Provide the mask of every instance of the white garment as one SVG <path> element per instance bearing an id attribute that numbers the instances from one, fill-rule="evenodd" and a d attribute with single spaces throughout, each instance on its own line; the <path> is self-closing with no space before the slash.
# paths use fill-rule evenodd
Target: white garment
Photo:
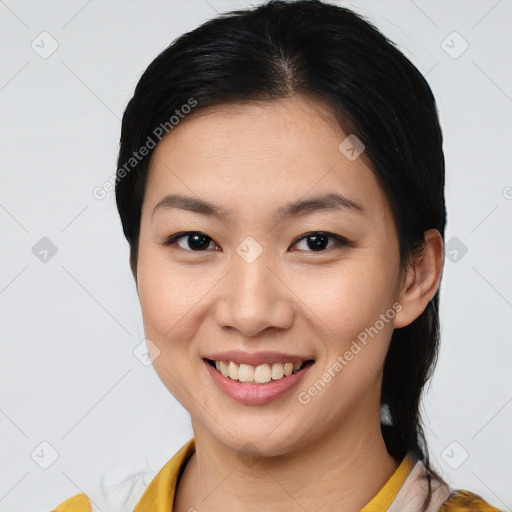
<path id="1" fill-rule="evenodd" d="M 426 472 L 425 466 L 421 461 L 414 458 L 416 462 L 413 468 L 404 482 L 393 502 L 387 510 L 387 512 L 418 512 L 420 511 L 428 491 L 428 483 L 425 478 Z M 426 512 L 437 512 L 441 506 L 448 498 L 450 494 L 450 489 L 445 485 L 435 480 L 431 480 L 432 492 L 431 501 Z"/>

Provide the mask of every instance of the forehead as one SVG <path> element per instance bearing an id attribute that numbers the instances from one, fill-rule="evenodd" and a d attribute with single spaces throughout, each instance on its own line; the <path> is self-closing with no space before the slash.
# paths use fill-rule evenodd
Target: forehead
<path id="1" fill-rule="evenodd" d="M 262 151 L 277 149 L 295 150 L 295 154 L 305 153 L 301 148 L 312 133 L 317 135 L 312 142 L 317 145 L 322 137 L 325 143 L 336 143 L 344 134 L 330 111 L 323 105 L 307 97 L 301 96 L 294 96 L 289 98 L 267 101 L 254 101 L 243 103 L 237 102 L 202 108 L 198 107 L 176 125 L 156 148 L 154 158 L 165 151 L 177 146 L 185 146 L 189 149 L 193 146 L 195 155 L 204 153 L 210 157 L 221 157 L 224 161 L 229 156 L 241 159 L 245 156 L 258 155 L 263 158 Z"/>
<path id="2" fill-rule="evenodd" d="M 350 159 L 339 149 L 347 137 L 329 110 L 322 105 L 304 97 L 294 97 L 274 101 L 228 104 L 200 110 L 181 121 L 157 146 L 152 156 L 146 188 L 145 201 L 153 206 L 167 193 L 184 193 L 205 198 L 217 198 L 216 203 L 227 204 L 240 212 L 247 208 L 258 208 L 263 213 L 266 208 L 276 209 L 283 201 L 313 195 L 338 192 L 361 203 L 367 203 L 370 209 L 386 208 L 387 201 L 371 169 L 364 163 L 362 158 Z"/>

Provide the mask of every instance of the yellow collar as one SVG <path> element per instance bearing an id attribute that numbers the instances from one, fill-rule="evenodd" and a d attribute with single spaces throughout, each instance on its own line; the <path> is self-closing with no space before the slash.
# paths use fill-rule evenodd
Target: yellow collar
<path id="1" fill-rule="evenodd" d="M 195 439 L 191 438 L 160 471 L 151 482 L 135 507 L 134 512 L 167 512 L 172 511 L 177 483 L 188 461 L 195 451 Z M 378 512 L 388 509 L 410 472 L 414 464 L 412 456 L 406 456 L 397 469 L 374 498 L 359 511 L 362 512 Z"/>
<path id="2" fill-rule="evenodd" d="M 195 439 L 193 438 L 182 447 L 160 471 L 151 482 L 146 489 L 143 495 L 135 507 L 133 512 L 168 512 L 173 510 L 174 499 L 178 481 L 188 461 L 195 451 Z"/>
<path id="3" fill-rule="evenodd" d="M 421 480 L 422 466 L 410 452 L 404 458 L 397 469 L 373 499 L 358 512 L 381 512 L 385 510 L 403 510 L 405 504 L 408 504 L 408 510 L 419 510 L 422 498 L 418 491 L 417 485 Z M 195 439 L 192 438 L 171 458 L 150 483 L 134 509 L 134 512 L 172 512 L 177 484 L 188 461 L 195 451 Z M 447 487 L 441 486 L 435 491 L 434 508 L 440 512 L 454 512 L 464 510 L 495 512 L 503 512 L 486 502 L 479 496 L 468 491 L 460 490 L 449 491 Z M 93 512 L 92 505 L 86 494 L 81 493 L 69 498 L 51 512 Z"/>
<path id="4" fill-rule="evenodd" d="M 359 512 L 380 512 L 388 509 L 391 505 L 395 498 L 411 471 L 416 461 L 411 454 L 407 454 L 403 459 L 399 466 L 393 474 L 387 481 L 374 498 L 362 508 Z"/>

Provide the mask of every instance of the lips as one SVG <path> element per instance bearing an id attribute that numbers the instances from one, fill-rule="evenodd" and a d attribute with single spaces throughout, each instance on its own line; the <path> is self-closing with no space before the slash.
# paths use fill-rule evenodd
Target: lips
<path id="1" fill-rule="evenodd" d="M 203 359 L 205 368 L 215 384 L 224 394 L 237 401 L 247 405 L 262 405 L 276 400 L 290 393 L 305 377 L 315 362 L 311 359 L 307 364 L 288 376 L 283 376 L 276 380 L 272 379 L 268 382 L 263 383 L 247 382 L 241 382 L 224 375 L 215 368 L 212 360 Z M 279 362 L 272 365 L 282 366 Z M 242 362 L 240 366 L 246 366 Z"/>
<path id="2" fill-rule="evenodd" d="M 249 405 L 260 405 L 271 402 L 291 392 L 305 377 L 316 361 L 311 356 L 271 351 L 264 351 L 253 353 L 238 351 L 223 351 L 225 352 L 210 353 L 202 358 L 206 369 L 216 386 L 226 395 L 239 402 Z"/>

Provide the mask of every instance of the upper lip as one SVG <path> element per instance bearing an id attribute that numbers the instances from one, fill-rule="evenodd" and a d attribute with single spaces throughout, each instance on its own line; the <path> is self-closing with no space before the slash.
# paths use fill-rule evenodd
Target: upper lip
<path id="1" fill-rule="evenodd" d="M 301 356 L 273 351 L 266 351 L 254 353 L 251 353 L 239 351 L 225 351 L 204 356 L 204 359 L 208 359 L 216 361 L 230 361 L 239 364 L 246 364 L 256 366 L 267 363 L 289 363 L 302 362 L 314 359 L 308 356 Z"/>

